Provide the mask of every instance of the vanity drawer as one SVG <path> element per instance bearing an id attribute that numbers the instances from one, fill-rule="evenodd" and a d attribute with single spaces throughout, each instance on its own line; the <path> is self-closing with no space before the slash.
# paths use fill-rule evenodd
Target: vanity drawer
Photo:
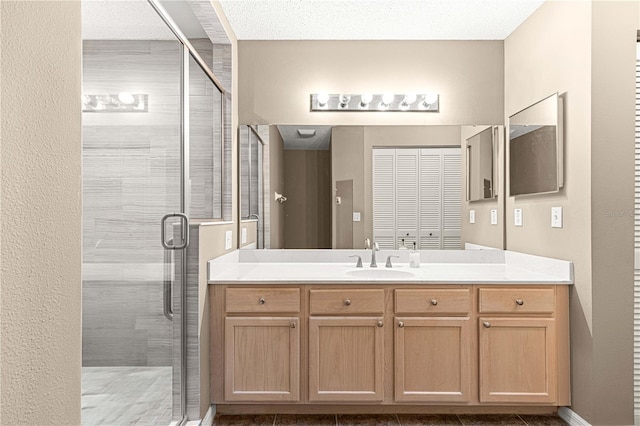
<path id="1" fill-rule="evenodd" d="M 430 314 L 466 314 L 470 312 L 471 308 L 471 295 L 469 289 L 397 289 L 395 292 L 395 312 L 399 314 L 411 314 L 415 313 Z"/>
<path id="2" fill-rule="evenodd" d="M 355 289 L 341 290 L 310 290 L 310 314 L 338 314 L 342 315 L 349 314 L 382 314 L 384 310 L 384 290 L 380 289 Z"/>
<path id="3" fill-rule="evenodd" d="M 227 288 L 225 294 L 225 300 L 226 312 L 251 313 L 280 312 L 295 313 L 300 312 L 300 288 Z"/>
<path id="4" fill-rule="evenodd" d="M 554 312 L 555 302 L 555 292 L 553 288 L 537 289 L 520 289 L 516 288 L 500 289 L 495 289 L 481 288 L 479 291 L 479 313 L 534 313 L 549 314 Z"/>

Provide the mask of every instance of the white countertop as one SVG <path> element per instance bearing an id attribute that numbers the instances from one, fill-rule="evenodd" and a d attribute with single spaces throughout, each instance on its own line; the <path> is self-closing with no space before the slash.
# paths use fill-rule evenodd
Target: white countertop
<path id="1" fill-rule="evenodd" d="M 208 265 L 208 283 L 213 284 L 245 284 L 330 283 L 368 284 L 372 283 L 437 284 L 573 284 L 573 269 L 572 262 L 505 251 L 492 250 L 436 251 L 422 251 L 420 268 L 408 267 L 408 251 L 384 250 L 377 253 L 378 268 L 369 267 L 370 252 L 362 250 L 240 250 L 210 261 Z M 364 266 L 358 269 L 348 255 L 361 254 Z M 384 268 L 387 255 L 399 255 L 392 268 Z"/>

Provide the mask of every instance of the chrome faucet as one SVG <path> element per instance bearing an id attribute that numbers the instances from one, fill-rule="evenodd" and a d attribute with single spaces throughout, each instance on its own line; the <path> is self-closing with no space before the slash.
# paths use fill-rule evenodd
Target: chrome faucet
<path id="1" fill-rule="evenodd" d="M 377 242 L 374 242 L 371 248 L 372 252 L 370 267 L 375 268 L 377 267 L 376 258 L 376 251 L 379 251 L 379 246 Z"/>

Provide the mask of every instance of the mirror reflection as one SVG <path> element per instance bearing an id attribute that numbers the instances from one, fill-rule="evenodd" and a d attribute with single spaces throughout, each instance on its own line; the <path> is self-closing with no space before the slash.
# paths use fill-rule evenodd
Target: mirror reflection
<path id="1" fill-rule="evenodd" d="M 277 248 L 310 249 L 322 248 L 363 249 L 368 241 L 375 241 L 384 249 L 416 248 L 421 249 L 461 249 L 462 193 L 467 172 L 462 162 L 461 148 L 466 146 L 466 139 L 462 139 L 461 126 L 318 126 L 261 125 L 257 126 L 241 126 L 239 162 L 240 172 L 240 246 L 246 248 Z M 489 185 L 491 197 L 495 196 L 492 164 L 494 153 L 489 125 Z M 252 135 L 260 135 L 259 142 L 251 143 Z"/>
<path id="2" fill-rule="evenodd" d="M 557 192 L 563 185 L 562 105 L 559 96 L 555 94 L 509 117 L 509 195 L 513 196 Z"/>
<path id="3" fill-rule="evenodd" d="M 490 199 L 496 197 L 494 173 L 495 168 L 494 161 L 494 155 L 497 151 L 495 146 L 496 142 L 494 138 L 498 126 L 492 126 L 465 140 L 467 153 L 466 162 L 467 192 L 466 197 L 467 201 L 474 201 Z"/>

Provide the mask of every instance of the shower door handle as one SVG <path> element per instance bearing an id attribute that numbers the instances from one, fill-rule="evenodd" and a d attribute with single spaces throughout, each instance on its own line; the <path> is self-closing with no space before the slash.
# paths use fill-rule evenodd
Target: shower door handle
<path id="1" fill-rule="evenodd" d="M 161 242 L 163 247 L 168 250 L 177 250 L 187 248 L 189 244 L 189 219 L 187 215 L 183 213 L 169 213 L 164 216 L 161 220 Z M 170 238 L 168 241 L 166 238 L 166 220 L 173 217 L 179 218 L 181 223 L 181 240 L 180 244 L 176 245 L 174 239 Z"/>
<path id="2" fill-rule="evenodd" d="M 168 320 L 173 320 L 172 293 L 173 276 L 172 271 L 172 267 L 173 263 L 172 259 L 173 255 L 173 251 L 164 249 L 164 260 L 163 269 L 164 273 L 163 282 L 163 305 L 164 315 Z M 173 239 L 169 239 L 167 243 L 173 244 Z"/>

